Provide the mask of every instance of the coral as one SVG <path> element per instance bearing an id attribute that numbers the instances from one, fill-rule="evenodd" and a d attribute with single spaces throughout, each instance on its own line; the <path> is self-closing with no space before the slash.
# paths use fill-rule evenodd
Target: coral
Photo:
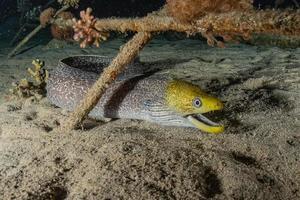
<path id="1" fill-rule="evenodd" d="M 176 21 L 171 17 L 165 16 L 147 16 L 143 18 L 127 19 L 96 19 L 95 28 L 100 31 L 118 31 L 123 32 L 127 31 L 142 32 L 142 31 L 153 32 L 171 31 L 184 32 L 190 35 L 201 33 L 207 40 L 209 45 L 213 46 L 216 45 L 220 47 L 224 47 L 223 43 L 215 39 L 215 36 L 219 36 L 223 37 L 224 41 L 234 41 L 241 37 L 246 40 L 250 39 L 252 33 L 259 33 L 292 36 L 300 36 L 300 18 L 299 11 L 288 10 L 282 11 L 270 10 L 256 11 L 252 10 L 247 12 L 234 11 L 222 13 L 209 13 L 198 19 L 194 19 L 192 23 L 183 23 Z"/>
<path id="2" fill-rule="evenodd" d="M 10 95 L 6 96 L 7 100 L 14 99 L 24 99 L 32 97 L 36 100 L 40 100 L 44 97 L 46 93 L 46 88 L 45 90 L 47 80 L 49 75 L 47 70 L 44 69 L 44 62 L 37 59 L 32 62 L 34 69 L 28 68 L 28 71 L 31 77 L 34 81 L 35 82 L 29 81 L 25 78 L 16 83 L 12 83 L 13 88 L 9 89 Z"/>
<path id="3" fill-rule="evenodd" d="M 71 25 L 69 25 L 73 23 L 71 21 L 74 17 L 74 15 L 70 12 L 63 12 L 59 14 L 58 14 L 56 18 L 52 24 L 51 25 L 51 33 L 54 38 L 61 40 L 72 40 L 74 33 L 74 31 Z"/>
<path id="4" fill-rule="evenodd" d="M 58 0 L 59 3 L 63 5 L 66 5 L 72 7 L 78 7 L 79 1 L 81 0 Z"/>
<path id="5" fill-rule="evenodd" d="M 9 89 L 9 93 L 11 94 L 5 96 L 6 100 L 17 100 L 21 99 L 21 100 L 33 97 L 35 100 L 39 100 L 43 98 L 44 97 L 46 92 L 45 89 L 42 89 L 34 85 L 33 82 L 31 82 L 26 79 L 22 79 L 18 82 L 14 83 L 12 83 L 13 88 Z"/>
<path id="6" fill-rule="evenodd" d="M 177 20 L 181 22 L 190 22 L 195 19 L 206 14 L 207 13 L 216 13 L 234 11 L 232 10 L 241 11 L 250 10 L 253 8 L 252 5 L 252 1 L 250 0 L 167 0 L 167 2 L 166 6 L 168 14 L 173 17 Z"/>
<path id="7" fill-rule="evenodd" d="M 27 69 L 32 78 L 36 81 L 36 85 L 39 86 L 40 86 L 45 83 L 46 83 L 47 79 L 48 79 L 49 75 L 48 71 L 44 69 L 44 65 L 45 65 L 44 61 L 42 61 L 38 59 L 34 60 L 33 59 L 32 63 L 34 67 L 34 69 L 29 68 Z"/>
<path id="8" fill-rule="evenodd" d="M 80 14 L 81 20 L 72 19 L 74 23 L 73 27 L 75 32 L 74 36 L 74 40 L 80 42 L 80 47 L 83 48 L 87 46 L 88 45 L 94 44 L 95 46 L 99 47 L 101 39 L 102 40 L 106 40 L 109 35 L 108 32 L 102 32 L 95 30 L 95 24 L 97 20 L 91 15 L 92 9 L 87 7 L 86 11 L 81 11 Z"/>
<path id="9" fill-rule="evenodd" d="M 172 31 L 185 32 L 189 34 L 191 31 L 196 32 L 197 30 L 193 30 L 193 26 L 190 24 L 185 24 L 176 22 L 172 17 L 164 16 L 146 16 L 148 17 L 141 18 L 125 19 L 121 18 L 115 19 L 117 18 L 103 19 L 98 19 L 95 24 L 95 29 L 99 31 L 118 31 L 123 33 L 127 31 L 142 32 L 144 31 L 149 32 Z"/>
<path id="10" fill-rule="evenodd" d="M 46 27 L 48 25 L 55 14 L 56 10 L 54 8 L 50 7 L 46 9 L 40 14 L 39 18 L 40 22 L 40 24 L 43 26 L 41 27 Z"/>
<path id="11" fill-rule="evenodd" d="M 12 87 L 13 88 L 9 89 L 9 95 L 7 95 L 5 96 L 6 100 L 21 99 L 27 98 L 33 96 L 32 91 L 31 89 L 33 85 L 26 79 L 22 79 L 18 82 L 14 82 L 12 83 Z"/>
<path id="12" fill-rule="evenodd" d="M 222 36 L 228 37 L 241 36 L 245 39 L 249 39 L 253 33 L 260 33 L 277 35 L 294 36 L 300 36 L 300 15 L 299 11 L 288 10 L 284 11 L 268 10 L 263 11 L 239 12 L 233 12 L 217 14 L 209 14 L 202 18 L 198 20 L 194 21 L 194 26 L 203 28 L 210 31 L 213 35 Z"/>
<path id="13" fill-rule="evenodd" d="M 65 11 L 60 13 L 57 15 L 57 18 L 61 18 L 65 20 L 72 19 L 74 18 L 74 16 L 71 12 Z"/>

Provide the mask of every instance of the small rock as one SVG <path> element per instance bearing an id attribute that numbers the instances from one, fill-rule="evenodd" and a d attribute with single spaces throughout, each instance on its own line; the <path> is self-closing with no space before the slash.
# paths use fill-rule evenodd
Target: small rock
<path id="1" fill-rule="evenodd" d="M 26 108 L 31 107 L 35 102 L 36 104 L 36 101 L 35 97 L 30 97 L 25 100 L 23 105 L 25 109 Z"/>

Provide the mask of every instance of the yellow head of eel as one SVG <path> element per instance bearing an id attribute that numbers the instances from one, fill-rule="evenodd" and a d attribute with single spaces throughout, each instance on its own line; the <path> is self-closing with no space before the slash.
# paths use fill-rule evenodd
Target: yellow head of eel
<path id="1" fill-rule="evenodd" d="M 178 80 L 173 80 L 168 83 L 166 93 L 166 99 L 168 107 L 185 117 L 193 126 L 205 132 L 212 133 L 220 133 L 224 131 L 224 126 L 217 123 L 213 122 L 201 114 L 205 113 L 223 109 L 223 103 L 218 99 L 214 97 L 210 96 L 204 92 L 197 86 L 187 82 Z"/>

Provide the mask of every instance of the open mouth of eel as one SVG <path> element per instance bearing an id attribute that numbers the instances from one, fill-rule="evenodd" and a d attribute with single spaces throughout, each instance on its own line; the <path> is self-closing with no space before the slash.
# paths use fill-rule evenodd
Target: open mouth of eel
<path id="1" fill-rule="evenodd" d="M 220 133 L 224 131 L 224 126 L 218 123 L 212 121 L 206 117 L 202 114 L 190 114 L 192 115 L 187 115 L 186 117 L 191 124 L 197 128 L 205 132 L 209 133 L 213 133 L 215 134 Z"/>

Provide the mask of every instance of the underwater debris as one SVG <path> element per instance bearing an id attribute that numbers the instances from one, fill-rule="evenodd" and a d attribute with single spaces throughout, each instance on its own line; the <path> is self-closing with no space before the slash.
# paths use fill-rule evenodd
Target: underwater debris
<path id="1" fill-rule="evenodd" d="M 26 99 L 31 97 L 35 97 L 33 98 L 38 101 L 45 97 L 46 93 L 46 82 L 49 76 L 48 70 L 44 69 L 44 67 L 45 63 L 43 61 L 36 59 L 37 60 L 33 60 L 32 65 L 33 63 L 33 69 L 29 68 L 27 70 L 30 76 L 30 78 L 34 80 L 35 81 L 28 81 L 27 78 L 22 79 L 18 82 L 16 83 L 12 83 L 13 88 L 9 89 L 10 95 L 5 96 L 8 99 Z"/>

